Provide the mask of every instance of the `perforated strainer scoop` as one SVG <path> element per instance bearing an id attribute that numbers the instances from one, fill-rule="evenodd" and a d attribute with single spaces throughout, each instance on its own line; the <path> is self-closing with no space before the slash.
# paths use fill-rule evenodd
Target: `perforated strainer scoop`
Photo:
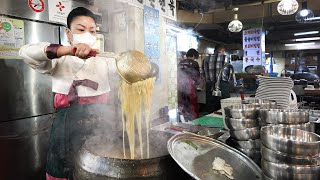
<path id="1" fill-rule="evenodd" d="M 89 57 L 93 57 L 97 56 L 100 57 L 115 58 L 116 62 L 117 70 L 119 74 L 127 83 L 131 84 L 140 81 L 142 81 L 151 77 L 156 77 L 159 72 L 159 67 L 154 63 L 151 64 L 150 62 L 144 54 L 138 51 L 132 50 L 133 51 L 128 51 L 118 54 L 107 52 L 98 53 L 94 51 L 90 52 Z"/>

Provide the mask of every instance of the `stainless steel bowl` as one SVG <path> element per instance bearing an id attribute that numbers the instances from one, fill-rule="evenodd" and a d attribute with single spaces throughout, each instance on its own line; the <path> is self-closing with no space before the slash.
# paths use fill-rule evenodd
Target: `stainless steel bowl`
<path id="1" fill-rule="evenodd" d="M 260 109 L 260 116 L 261 120 L 263 123 L 272 124 L 300 124 L 309 122 L 309 112 L 301 110 L 296 110 L 298 111 L 293 110 L 277 109 Z"/>
<path id="2" fill-rule="evenodd" d="M 252 159 L 252 158 L 261 159 L 261 154 L 260 150 L 252 149 L 245 149 L 237 147 L 234 147 L 237 149 Z"/>
<path id="3" fill-rule="evenodd" d="M 227 141 L 227 144 L 233 147 L 239 147 L 245 149 L 255 149 L 260 150 L 261 144 L 261 143 L 260 139 L 253 140 L 241 141 L 235 140 L 231 138 L 230 137 Z"/>
<path id="4" fill-rule="evenodd" d="M 297 179 L 306 180 L 304 179 L 313 180 L 319 180 L 320 176 L 320 166 L 296 165 L 279 164 L 266 161 L 262 159 L 261 162 L 261 166 L 263 171 L 267 176 L 272 178 L 273 179 Z"/>
<path id="5" fill-rule="evenodd" d="M 261 129 L 261 143 L 270 149 L 291 155 L 304 155 L 315 156 L 320 155 L 320 136 L 314 133 L 309 132 L 301 130 L 290 128 L 286 128 L 278 126 L 267 126 L 262 128 Z"/>
<path id="6" fill-rule="evenodd" d="M 254 128 L 249 128 L 241 130 L 235 130 L 237 131 L 232 130 L 228 131 L 230 132 L 230 136 L 235 139 L 238 140 L 244 141 L 252 139 L 255 140 L 253 139 L 258 139 L 260 136 L 260 127 L 252 127 Z"/>
<path id="7" fill-rule="evenodd" d="M 258 99 L 249 99 L 251 100 L 246 100 L 242 103 L 245 104 L 250 104 L 256 106 L 258 106 L 259 108 L 270 109 L 268 108 L 276 109 L 277 107 L 277 102 L 275 101 L 270 100 Z"/>
<path id="8" fill-rule="evenodd" d="M 226 125 L 230 130 L 240 130 L 248 128 L 251 128 L 259 126 L 258 120 L 254 119 L 245 119 L 247 118 L 238 119 L 226 117 L 225 118 L 224 120 Z"/>
<path id="9" fill-rule="evenodd" d="M 261 152 L 262 158 L 266 160 L 267 161 L 275 163 L 282 163 L 296 165 L 320 165 L 320 157 L 318 156 L 313 156 L 315 157 L 309 156 L 292 156 L 282 153 L 274 151 L 262 145 L 261 148 Z"/>
<path id="10" fill-rule="evenodd" d="M 239 119 L 245 118 L 252 119 L 256 119 L 258 116 L 259 110 L 258 112 L 259 108 L 260 107 L 249 104 L 243 104 L 239 105 L 235 105 L 229 106 L 224 108 L 226 117 L 234 118 Z"/>
<path id="11" fill-rule="evenodd" d="M 293 128 L 298 129 L 311 132 L 311 126 L 310 121 L 309 123 L 299 124 L 288 124 L 290 125 L 286 124 L 280 124 L 278 125 L 282 127 Z"/>
<path id="12" fill-rule="evenodd" d="M 312 126 L 310 122 L 306 123 L 300 124 L 277 124 L 279 126 L 283 127 L 292 128 L 298 129 L 306 131 L 313 132 L 312 130 Z M 276 125 L 276 124 L 268 124 L 261 122 L 260 121 L 260 125 L 261 127 L 270 126 Z"/>
<path id="13" fill-rule="evenodd" d="M 227 131 L 222 131 L 221 129 L 217 128 L 206 128 L 198 132 L 198 135 L 209 137 L 215 139 L 217 139 Z"/>

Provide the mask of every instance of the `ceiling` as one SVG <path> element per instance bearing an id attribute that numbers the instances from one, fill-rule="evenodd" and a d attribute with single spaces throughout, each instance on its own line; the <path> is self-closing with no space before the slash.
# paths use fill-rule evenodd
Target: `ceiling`
<path id="1" fill-rule="evenodd" d="M 286 16 L 282 16 L 277 12 L 276 8 L 278 1 L 270 1 L 262 7 L 261 1 L 253 0 L 178 0 L 179 3 L 178 8 L 182 11 L 188 11 L 191 13 L 203 13 L 207 16 L 212 16 L 212 22 L 201 23 L 197 26 L 196 31 L 208 39 L 227 44 L 242 44 L 242 33 L 232 33 L 226 29 L 233 16 L 232 7 L 240 7 L 239 12 L 239 18 L 243 24 L 245 30 L 246 29 L 260 27 L 264 27 L 267 33 L 266 38 L 266 44 L 275 44 L 289 41 L 295 38 L 293 34 L 297 32 L 305 31 L 320 30 L 320 23 L 316 23 L 302 24 L 295 21 L 295 15 Z M 197 18 L 192 22 L 183 23 L 185 24 L 183 25 L 193 29 L 199 22 L 199 18 Z M 309 7 L 314 11 L 315 16 L 320 16 L 320 5 L 313 5 Z M 262 8 L 265 8 L 265 12 L 261 15 Z"/>
<path id="2" fill-rule="evenodd" d="M 190 10 L 192 11 L 197 10 L 204 13 L 208 13 L 209 12 L 216 9 L 221 9 L 223 8 L 228 9 L 232 7 L 233 6 L 237 6 L 241 5 L 254 3 L 259 2 L 261 2 L 261 0 L 178 0 L 179 4 L 179 8 L 186 10 Z"/>

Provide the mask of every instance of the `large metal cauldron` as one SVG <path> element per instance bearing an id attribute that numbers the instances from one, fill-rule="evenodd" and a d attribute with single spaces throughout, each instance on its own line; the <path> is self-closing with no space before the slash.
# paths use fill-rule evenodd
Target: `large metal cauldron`
<path id="1" fill-rule="evenodd" d="M 168 152 L 166 146 L 166 142 L 172 135 L 162 132 L 150 131 L 150 159 L 123 159 L 122 139 L 121 136 L 113 136 L 111 140 L 109 135 L 107 139 L 99 137 L 95 137 L 88 139 L 79 152 L 76 158 L 74 176 L 76 180 L 95 180 L 124 179 L 128 180 L 133 179 L 144 179 L 160 180 L 171 179 L 175 176 L 182 177 L 186 175 L 174 162 Z M 140 150 L 138 147 L 135 152 L 139 154 Z M 184 178 L 188 180 L 188 177 Z"/>

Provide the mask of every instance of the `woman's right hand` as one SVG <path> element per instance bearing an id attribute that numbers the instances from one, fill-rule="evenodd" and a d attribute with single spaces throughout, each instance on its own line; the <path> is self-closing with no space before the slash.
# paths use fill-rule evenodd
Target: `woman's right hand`
<path id="1" fill-rule="evenodd" d="M 63 46 L 59 47 L 58 52 L 57 52 L 59 57 L 67 55 L 71 55 L 76 56 L 82 59 L 86 59 L 90 57 L 89 54 L 89 53 L 93 51 L 94 52 L 98 52 L 98 50 L 96 49 L 92 49 L 89 45 L 81 43 L 71 46 Z"/>
<path id="2" fill-rule="evenodd" d="M 74 53 L 73 55 L 78 57 L 84 59 L 88 58 L 88 56 L 90 52 L 90 51 L 94 50 L 88 45 L 83 43 L 79 43 L 81 44 L 77 44 L 70 47 L 72 47 L 72 52 Z"/>

